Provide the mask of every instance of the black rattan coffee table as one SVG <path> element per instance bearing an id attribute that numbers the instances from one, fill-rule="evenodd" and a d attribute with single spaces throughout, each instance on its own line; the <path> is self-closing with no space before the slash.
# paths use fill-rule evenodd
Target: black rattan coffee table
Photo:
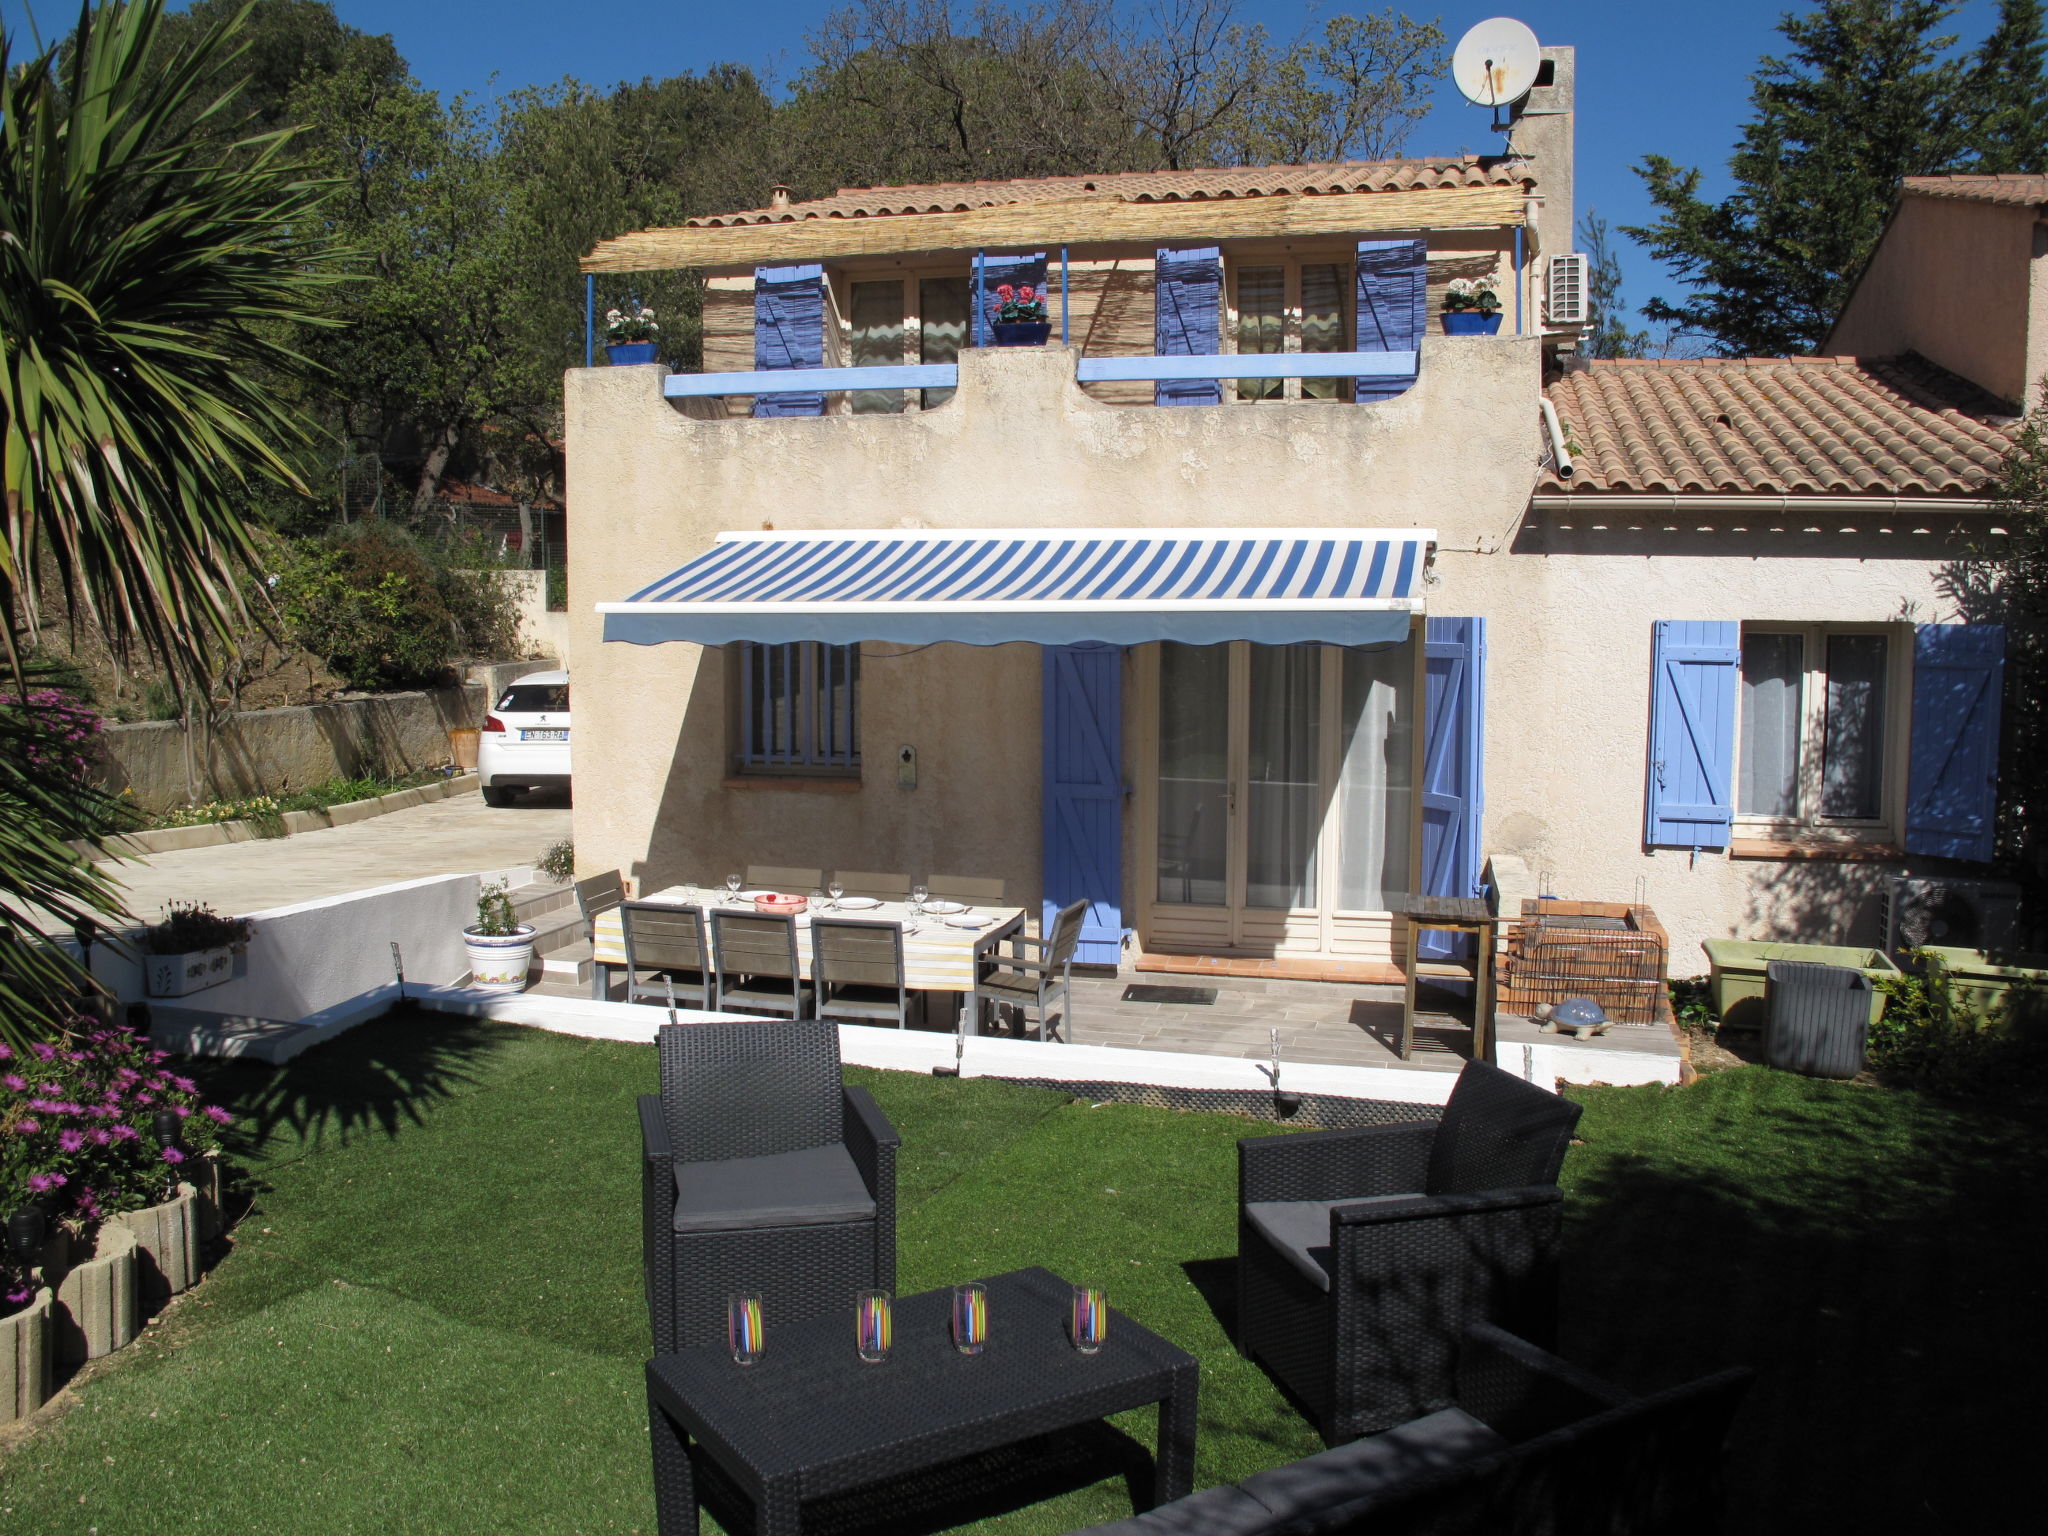
<path id="1" fill-rule="evenodd" d="M 957 1353 L 948 1334 L 949 1290 L 933 1291 L 896 1300 L 893 1350 L 885 1363 L 865 1365 L 854 1351 L 853 1296 L 839 1315 L 781 1326 L 766 1318 L 766 1350 L 752 1366 L 738 1367 L 723 1348 L 695 1348 L 655 1358 L 646 1368 L 660 1536 L 696 1536 L 698 1499 L 687 1447 L 691 1439 L 753 1500 L 760 1536 L 793 1536 L 801 1530 L 801 1503 L 1154 1403 L 1160 1406 L 1154 1497 L 1162 1504 L 1190 1492 L 1196 1436 L 1198 1362 L 1187 1353 L 1115 1311 L 1103 1349 L 1084 1357 L 1067 1340 L 1069 1284 L 1043 1268 L 1033 1267 L 988 1279 L 989 1343 L 978 1357 Z"/>

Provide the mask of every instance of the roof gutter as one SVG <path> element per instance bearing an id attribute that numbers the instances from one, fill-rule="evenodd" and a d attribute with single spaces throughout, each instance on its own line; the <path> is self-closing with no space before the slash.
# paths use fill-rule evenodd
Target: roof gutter
<path id="1" fill-rule="evenodd" d="M 1772 496 L 1768 495 L 1637 494 L 1589 492 L 1536 492 L 1531 499 L 1532 512 L 1705 513 L 1820 514 L 1890 512 L 1915 515 L 1997 512 L 2003 504 L 1988 498 L 1839 495 Z"/>

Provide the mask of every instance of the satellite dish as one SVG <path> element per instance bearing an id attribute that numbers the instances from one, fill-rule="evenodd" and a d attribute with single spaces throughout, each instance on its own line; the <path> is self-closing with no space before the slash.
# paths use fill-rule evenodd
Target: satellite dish
<path id="1" fill-rule="evenodd" d="M 1498 16 L 1478 23 L 1467 31 L 1455 49 L 1452 64 L 1452 79 L 1466 99 L 1477 105 L 1495 108 L 1507 107 L 1523 98 L 1535 84 L 1541 63 L 1540 46 L 1535 33 L 1523 21 Z"/>

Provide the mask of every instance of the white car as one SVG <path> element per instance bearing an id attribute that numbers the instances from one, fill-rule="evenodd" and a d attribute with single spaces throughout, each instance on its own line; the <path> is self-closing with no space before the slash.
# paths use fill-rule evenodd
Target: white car
<path id="1" fill-rule="evenodd" d="M 543 787 L 567 787 L 571 784 L 569 678 L 565 670 L 529 673 L 511 683 L 484 719 L 480 738 L 479 765 L 482 798 L 488 806 L 506 806 L 515 791 Z"/>

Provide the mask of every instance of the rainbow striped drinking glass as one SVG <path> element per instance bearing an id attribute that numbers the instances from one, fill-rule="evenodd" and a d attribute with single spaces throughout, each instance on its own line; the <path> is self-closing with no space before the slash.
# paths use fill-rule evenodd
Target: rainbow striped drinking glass
<path id="1" fill-rule="evenodd" d="M 865 1290 L 858 1293 L 856 1309 L 856 1341 L 859 1358 L 866 1363 L 880 1363 L 886 1359 L 893 1341 L 892 1300 L 886 1291 Z"/>
<path id="2" fill-rule="evenodd" d="M 738 1292 L 729 1295 L 727 1303 L 728 1337 L 730 1350 L 735 1363 L 743 1366 L 750 1365 L 758 1359 L 765 1346 L 764 1320 L 761 1297 L 758 1293 Z"/>
<path id="3" fill-rule="evenodd" d="M 954 1286 L 952 1294 L 951 1327 L 953 1343 L 961 1353 L 969 1355 L 980 1354 L 988 1339 L 989 1321 L 986 1287 L 979 1282 Z"/>
<path id="4" fill-rule="evenodd" d="M 1070 1337 L 1075 1349 L 1085 1355 L 1097 1352 L 1106 1338 L 1109 1324 L 1109 1312 L 1104 1289 L 1077 1284 L 1072 1287 L 1072 1303 L 1070 1323 Z"/>

